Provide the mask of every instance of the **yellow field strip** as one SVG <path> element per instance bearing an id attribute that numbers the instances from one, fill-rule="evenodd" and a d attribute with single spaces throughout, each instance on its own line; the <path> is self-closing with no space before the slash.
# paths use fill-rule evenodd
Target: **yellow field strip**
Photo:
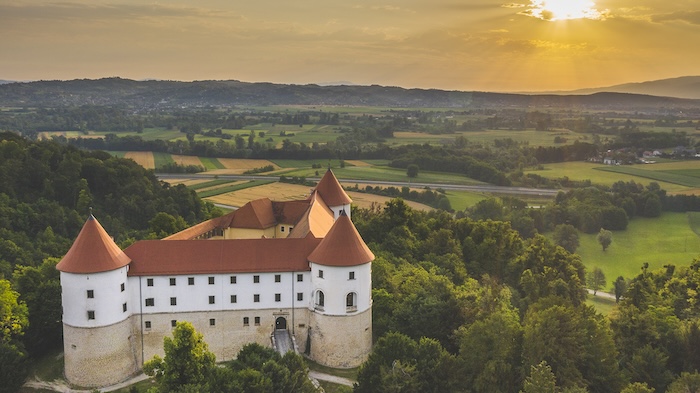
<path id="1" fill-rule="evenodd" d="M 147 169 L 155 169 L 155 161 L 152 152 L 141 152 L 131 151 L 125 153 L 124 157 L 129 158 L 133 160 L 138 164 Z"/>

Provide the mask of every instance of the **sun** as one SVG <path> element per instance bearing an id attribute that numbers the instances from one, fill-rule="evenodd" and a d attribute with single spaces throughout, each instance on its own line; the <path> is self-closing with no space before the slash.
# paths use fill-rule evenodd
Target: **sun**
<path id="1" fill-rule="evenodd" d="M 531 0 L 530 7 L 525 14 L 549 21 L 553 21 L 577 19 L 604 19 L 604 13 L 596 9 L 594 1 L 589 0 Z"/>

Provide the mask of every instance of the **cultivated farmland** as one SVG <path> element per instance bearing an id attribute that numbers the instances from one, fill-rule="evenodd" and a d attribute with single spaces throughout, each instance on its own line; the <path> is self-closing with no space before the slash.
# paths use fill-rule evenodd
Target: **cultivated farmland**
<path id="1" fill-rule="evenodd" d="M 142 166 L 147 169 L 155 169 L 155 160 L 152 152 L 139 152 L 132 151 L 124 153 L 124 157 L 134 160 L 138 164 Z"/>

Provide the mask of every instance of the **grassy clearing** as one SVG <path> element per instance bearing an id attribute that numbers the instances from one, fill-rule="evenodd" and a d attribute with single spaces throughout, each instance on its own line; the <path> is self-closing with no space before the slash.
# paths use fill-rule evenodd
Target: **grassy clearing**
<path id="1" fill-rule="evenodd" d="M 170 154 L 162 152 L 153 152 L 154 162 L 154 163 L 155 168 L 160 168 L 164 166 L 165 165 L 175 163 L 175 162 Z"/>
<path id="2" fill-rule="evenodd" d="M 651 271 L 660 268 L 667 264 L 673 264 L 678 266 L 689 265 L 700 253 L 700 240 L 689 224 L 688 215 L 684 213 L 664 213 L 660 218 L 643 218 L 637 217 L 630 221 L 627 231 L 613 231 L 613 242 L 604 253 L 596 238 L 596 234 L 580 234 L 580 246 L 577 251 L 588 271 L 596 267 L 602 268 L 608 282 L 606 290 L 612 287 L 612 282 L 619 276 L 630 278 L 639 274 L 642 265 L 647 262 Z"/>
<path id="3" fill-rule="evenodd" d="M 409 178 L 406 174 L 406 169 L 383 167 L 350 167 L 346 166 L 345 168 L 334 168 L 333 171 L 336 177 L 340 179 L 369 180 L 405 182 L 420 182 L 471 185 L 472 184 L 484 184 L 480 182 L 458 174 L 421 171 L 417 178 Z M 318 171 L 321 176 L 326 169 L 299 169 L 285 174 L 285 176 L 316 177 L 315 171 Z"/>
<path id="4" fill-rule="evenodd" d="M 588 294 L 586 302 L 587 304 L 595 307 L 598 312 L 604 315 L 608 315 L 618 306 L 614 299 L 598 296 L 593 296 L 592 294 Z"/>
<path id="5" fill-rule="evenodd" d="M 598 170 L 619 173 L 641 177 L 657 181 L 661 181 L 680 185 L 693 188 L 697 188 L 700 187 L 700 178 L 688 176 L 668 171 L 652 171 L 633 166 L 606 166 L 604 167 L 599 167 L 594 169 Z"/>
<path id="6" fill-rule="evenodd" d="M 475 193 L 467 191 L 463 191 L 447 190 L 445 195 L 447 196 L 452 208 L 456 211 L 463 211 L 467 208 L 473 206 L 480 201 L 488 198 L 488 196 L 483 194 Z"/>
<path id="7" fill-rule="evenodd" d="M 125 151 L 107 151 L 109 154 L 115 157 L 120 158 L 124 158 L 126 153 Z"/>
<path id="8" fill-rule="evenodd" d="M 271 183 L 276 181 L 272 180 L 253 180 L 243 183 L 236 184 L 226 187 L 217 188 L 197 193 L 202 198 L 207 198 L 236 191 L 249 188 Z M 238 206 L 237 204 L 233 206 Z"/>
<path id="9" fill-rule="evenodd" d="M 188 165 L 197 166 L 203 166 L 201 161 L 199 157 L 195 156 L 178 155 L 172 154 L 171 157 L 173 161 L 179 165 L 184 166 L 190 166 Z"/>
<path id="10" fill-rule="evenodd" d="M 190 185 L 185 185 L 189 188 L 196 191 L 202 189 L 216 186 L 224 184 L 233 183 L 238 181 L 227 179 L 216 179 L 218 180 L 205 181 Z"/>
<path id="11" fill-rule="evenodd" d="M 223 158 L 218 158 L 218 161 L 223 165 L 225 169 L 236 170 L 242 173 L 246 171 L 251 169 L 264 167 L 270 165 L 276 166 L 271 161 L 263 159 L 245 159 Z"/>
<path id="12" fill-rule="evenodd" d="M 201 162 L 207 170 L 224 169 L 225 167 L 217 158 L 207 157 L 200 157 Z"/>
<path id="13" fill-rule="evenodd" d="M 303 160 L 281 159 L 275 159 L 270 161 L 281 168 L 307 168 L 311 169 L 312 164 L 321 164 L 322 168 L 320 169 L 327 169 L 329 162 L 334 171 L 338 168 L 340 168 L 340 160 L 335 159 L 329 160 L 320 159 L 318 160 Z"/>

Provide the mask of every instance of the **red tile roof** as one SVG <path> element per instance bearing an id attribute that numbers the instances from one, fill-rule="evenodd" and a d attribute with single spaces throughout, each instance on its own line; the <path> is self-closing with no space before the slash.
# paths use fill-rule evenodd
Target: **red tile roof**
<path id="1" fill-rule="evenodd" d="M 341 214 L 325 237 L 312 253 L 308 257 L 309 261 L 328 266 L 355 266 L 371 262 L 375 257 L 362 239 L 349 217 L 345 214 Z"/>
<path id="2" fill-rule="evenodd" d="M 197 240 L 147 240 L 136 242 L 124 251 L 132 260 L 128 275 L 133 276 L 156 275 L 245 273 L 252 272 L 276 272 L 309 271 L 307 257 L 319 244 L 322 240 L 311 237 L 297 239 L 265 239 Z"/>
<path id="3" fill-rule="evenodd" d="M 117 245 L 107 233 L 94 216 L 90 215 L 73 244 L 67 253 L 55 268 L 63 272 L 81 274 L 103 272 L 114 270 L 125 266 L 132 261 Z"/>
<path id="4" fill-rule="evenodd" d="M 329 168 L 318 183 L 315 189 L 328 206 L 337 206 L 352 203 L 351 199 L 343 189 L 331 170 Z"/>
<path id="5" fill-rule="evenodd" d="M 272 204 L 271 200 L 268 198 L 261 198 L 247 203 L 236 211 L 230 226 L 236 228 L 265 229 L 276 225 L 277 221 L 273 213 Z"/>

